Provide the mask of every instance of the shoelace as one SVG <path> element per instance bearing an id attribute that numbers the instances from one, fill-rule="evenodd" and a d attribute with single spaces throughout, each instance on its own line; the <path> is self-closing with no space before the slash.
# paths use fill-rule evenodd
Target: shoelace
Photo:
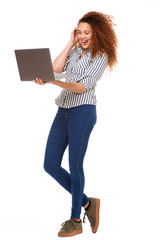
<path id="1" fill-rule="evenodd" d="M 83 219 L 83 223 L 87 222 L 86 221 L 86 216 L 87 216 L 91 224 L 89 225 L 91 226 L 94 220 L 93 219 L 91 215 L 87 212 L 85 212 L 84 215 Z"/>
<path id="2" fill-rule="evenodd" d="M 70 220 L 68 220 L 64 222 L 60 225 L 66 230 L 70 227 L 68 226 L 73 222 Z"/>
<path id="3" fill-rule="evenodd" d="M 83 219 L 83 223 L 87 222 L 86 221 L 86 218 L 85 220 L 87 213 L 85 211 Z"/>

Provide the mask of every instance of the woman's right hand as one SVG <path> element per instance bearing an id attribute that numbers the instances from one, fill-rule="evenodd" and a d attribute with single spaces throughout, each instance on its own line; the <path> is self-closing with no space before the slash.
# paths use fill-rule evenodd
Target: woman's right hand
<path id="1" fill-rule="evenodd" d="M 36 78 L 34 78 L 36 79 L 32 81 L 39 85 L 43 85 L 47 83 L 48 82 L 43 82 L 42 79 Z"/>
<path id="2" fill-rule="evenodd" d="M 78 27 L 75 27 L 72 32 L 71 35 L 70 41 L 71 41 L 74 46 L 78 41 L 79 39 L 78 38 L 78 34 L 77 29 L 78 31 Z"/>
<path id="3" fill-rule="evenodd" d="M 70 39 L 67 45 L 62 52 L 58 55 L 56 59 L 54 60 L 53 65 L 54 72 L 59 73 L 63 71 L 68 55 L 70 51 L 73 47 L 78 41 L 78 31 L 77 33 L 78 27 L 75 27 L 72 32 L 71 35 Z"/>

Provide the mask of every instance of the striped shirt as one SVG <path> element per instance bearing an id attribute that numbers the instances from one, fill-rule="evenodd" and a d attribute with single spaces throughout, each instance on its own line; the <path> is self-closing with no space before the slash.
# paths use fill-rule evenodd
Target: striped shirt
<path id="1" fill-rule="evenodd" d="M 89 50 L 84 54 L 82 58 L 80 58 L 83 51 L 83 49 L 81 48 L 74 48 L 76 47 L 72 48 L 68 55 L 63 71 L 66 71 L 66 73 L 72 73 L 72 75 L 66 78 L 65 81 L 68 82 L 74 83 L 79 82 L 84 86 L 86 90 L 84 93 L 80 94 L 63 89 L 60 94 L 55 100 L 56 105 L 63 108 L 70 108 L 86 104 L 96 105 L 97 100 L 96 99 L 95 90 L 97 82 L 102 76 L 106 68 L 108 63 L 108 59 L 105 53 L 100 57 L 99 55 L 92 59 L 91 54 Z"/>

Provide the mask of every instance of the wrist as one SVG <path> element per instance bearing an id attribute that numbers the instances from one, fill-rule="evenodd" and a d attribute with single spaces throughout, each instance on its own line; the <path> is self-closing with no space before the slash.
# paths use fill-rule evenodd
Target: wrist
<path id="1" fill-rule="evenodd" d="M 68 43 L 68 46 L 70 49 L 71 50 L 75 44 L 71 39 Z"/>
<path id="2" fill-rule="evenodd" d="M 58 85 L 59 80 L 55 80 L 55 81 L 50 82 L 54 85 Z"/>

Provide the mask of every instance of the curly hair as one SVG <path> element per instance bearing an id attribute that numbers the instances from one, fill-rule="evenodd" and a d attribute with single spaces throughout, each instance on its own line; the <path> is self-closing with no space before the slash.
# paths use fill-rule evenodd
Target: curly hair
<path id="1" fill-rule="evenodd" d="M 97 54 L 101 56 L 104 52 L 107 55 L 108 59 L 108 66 L 111 71 L 116 64 L 117 62 L 117 53 L 118 41 L 113 26 L 115 25 L 113 22 L 113 17 L 100 12 L 92 11 L 87 13 L 78 21 L 78 25 L 83 22 L 87 23 L 92 27 L 93 31 L 93 36 L 92 45 L 90 49 L 92 58 L 94 58 Z M 80 46 L 79 44 L 76 46 Z"/>

